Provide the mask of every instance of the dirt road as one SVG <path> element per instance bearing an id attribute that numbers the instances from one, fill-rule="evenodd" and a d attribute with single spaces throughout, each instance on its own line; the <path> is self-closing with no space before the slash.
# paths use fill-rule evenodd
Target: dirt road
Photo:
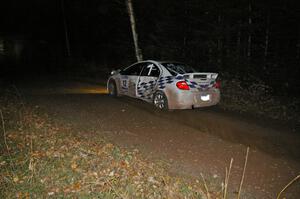
<path id="1" fill-rule="evenodd" d="M 234 160 L 229 186 L 231 197 L 236 194 L 241 176 L 247 146 L 251 147 L 250 151 L 243 188 L 244 192 L 244 198 L 275 198 L 278 193 L 289 181 L 300 173 L 300 133 L 292 132 L 275 124 L 270 126 L 259 121 L 224 112 L 217 108 L 162 112 L 154 109 L 152 105 L 138 100 L 123 97 L 119 98 L 112 98 L 105 94 L 105 88 L 97 85 L 69 82 L 44 83 L 35 83 L 23 84 L 18 86 L 23 96 L 26 101 L 39 106 L 58 121 L 71 123 L 83 133 L 92 132 L 97 136 L 103 136 L 115 143 L 122 146 L 137 148 L 144 153 L 146 157 L 165 160 L 171 164 L 171 172 L 177 175 L 186 175 L 198 178 L 202 172 L 208 180 L 220 185 L 224 178 L 225 168 L 229 166 L 230 158 Z M 300 182 L 297 182 L 287 190 L 287 198 L 300 198 Z"/>

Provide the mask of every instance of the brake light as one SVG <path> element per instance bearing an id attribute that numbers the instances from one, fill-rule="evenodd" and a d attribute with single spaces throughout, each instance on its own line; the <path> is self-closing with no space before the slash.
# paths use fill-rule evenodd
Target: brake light
<path id="1" fill-rule="evenodd" d="M 215 88 L 220 89 L 221 85 L 221 81 L 219 80 L 215 82 L 213 86 Z"/>
<path id="2" fill-rule="evenodd" d="M 189 90 L 190 89 L 186 81 L 180 81 L 176 83 L 177 88 L 181 89 L 182 90 Z"/>

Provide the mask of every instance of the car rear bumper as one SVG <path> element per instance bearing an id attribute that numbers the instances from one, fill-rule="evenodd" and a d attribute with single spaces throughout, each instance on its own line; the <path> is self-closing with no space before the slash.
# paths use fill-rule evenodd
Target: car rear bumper
<path id="1" fill-rule="evenodd" d="M 189 109 L 193 108 L 202 107 L 212 106 L 218 104 L 220 100 L 220 93 L 219 89 L 210 89 L 212 90 L 204 91 L 182 91 L 174 93 L 166 93 L 167 97 L 168 97 L 169 109 Z M 202 98 L 200 97 L 203 96 Z"/>

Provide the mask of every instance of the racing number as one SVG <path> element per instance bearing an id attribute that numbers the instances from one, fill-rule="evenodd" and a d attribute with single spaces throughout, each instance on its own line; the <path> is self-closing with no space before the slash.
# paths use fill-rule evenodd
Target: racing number
<path id="1" fill-rule="evenodd" d="M 149 68 L 148 75 L 149 76 L 150 76 L 152 69 L 153 67 L 154 69 L 154 65 L 152 64 L 148 65 L 147 68 Z"/>

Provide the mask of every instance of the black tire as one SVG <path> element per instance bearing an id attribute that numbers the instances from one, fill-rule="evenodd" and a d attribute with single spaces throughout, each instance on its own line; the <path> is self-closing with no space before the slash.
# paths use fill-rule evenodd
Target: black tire
<path id="1" fill-rule="evenodd" d="M 108 85 L 108 92 L 110 96 L 117 97 L 118 95 L 117 87 L 115 81 L 113 80 L 111 80 Z"/>
<path id="2" fill-rule="evenodd" d="M 156 91 L 158 92 L 154 93 L 153 98 L 153 103 L 155 107 L 161 110 L 168 110 L 168 100 L 165 94 L 161 91 Z"/>

